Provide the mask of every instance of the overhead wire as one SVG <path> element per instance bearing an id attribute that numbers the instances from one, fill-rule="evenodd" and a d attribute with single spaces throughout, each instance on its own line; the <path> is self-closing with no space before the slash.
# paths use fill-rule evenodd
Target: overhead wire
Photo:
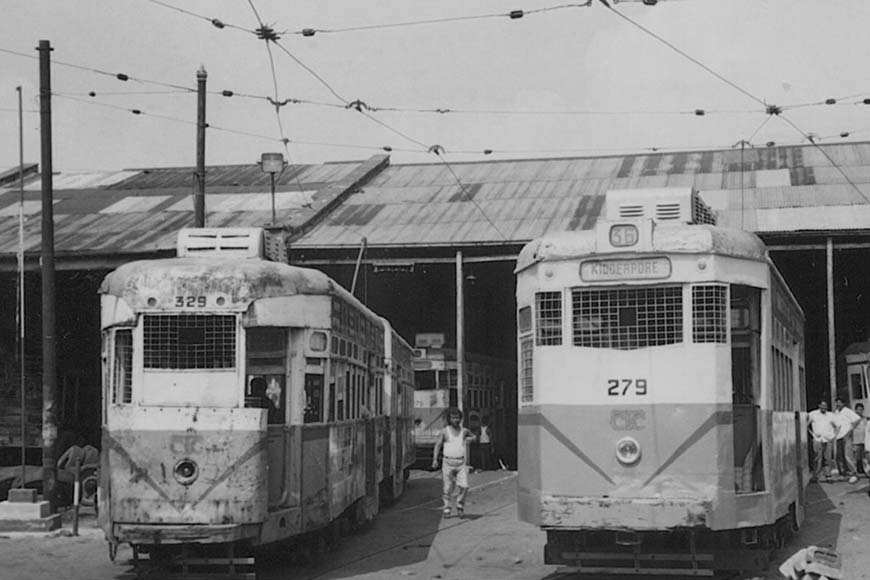
<path id="1" fill-rule="evenodd" d="M 693 57 L 670 42 L 638 22 L 623 14 L 612 7 L 607 0 L 598 0 L 613 14 L 621 18 L 656 39 L 676 52 L 705 70 L 717 78 L 751 99 L 766 107 L 768 106 L 764 101 L 714 70 L 699 60 Z"/>
<path id="2" fill-rule="evenodd" d="M 223 21 L 219 19 L 206 16 L 181 8 L 159 0 L 145 0 L 148 2 L 188 15 L 207 21 L 217 28 L 234 28 L 246 32 L 253 33 L 254 31 L 232 24 Z"/>
<path id="3" fill-rule="evenodd" d="M 452 155 L 484 156 L 496 154 L 507 155 L 561 155 L 618 154 L 633 155 L 647 153 L 669 153 L 694 150 L 725 150 L 732 146 L 725 144 L 711 144 L 701 145 L 661 145 L 655 146 L 563 148 L 540 149 L 503 148 L 469 149 L 451 148 L 448 152 Z M 433 153 L 424 143 L 398 131 L 396 134 L 414 144 L 415 148 L 405 148 L 393 146 L 357 144 L 307 140 L 288 139 L 289 143 L 301 145 L 418 154 L 424 155 Z M 76 97 L 66 93 L 56 93 L 51 93 L 60 98 L 88 105 L 98 106 L 140 116 L 146 116 L 195 126 L 195 121 L 147 111 L 138 107 L 128 107 Z M 255 138 L 282 144 L 282 139 L 258 133 L 208 123 L 207 128 L 211 130 Z M 817 141 L 827 140 L 839 137 L 844 138 L 856 133 L 870 132 L 870 129 L 813 137 Z M 782 146 L 799 146 L 806 142 L 806 138 L 796 142 L 768 141 L 765 147 Z M 760 130 L 772 117 L 768 116 L 747 141 L 752 141 Z M 28 111 L 34 113 L 39 111 Z"/>
<path id="4" fill-rule="evenodd" d="M 607 0 L 599 0 L 613 14 L 618 16 L 670 48 L 685 58 L 694 63 L 733 88 L 748 97 L 764 106 L 767 113 L 772 116 L 777 116 L 787 123 L 820 151 L 832 165 L 864 200 L 870 203 L 870 199 L 862 192 L 854 182 L 826 151 L 824 151 L 812 136 L 804 131 L 789 119 L 782 115 L 782 106 L 768 104 L 762 99 L 756 96 L 729 79 L 723 76 L 708 66 L 634 20 L 614 9 Z"/>
<path id="5" fill-rule="evenodd" d="M 171 83 L 150 80 L 138 77 L 131 76 L 125 73 L 114 73 L 95 68 L 62 61 L 55 59 L 51 59 L 52 66 L 57 65 L 90 72 L 97 74 L 111 77 L 124 82 L 130 81 L 175 89 L 190 92 L 196 92 L 197 89 Z M 39 60 L 38 56 L 24 53 L 8 49 L 0 48 L 0 52 L 6 53 L 34 60 Z"/>
<path id="6" fill-rule="evenodd" d="M 329 34 L 376 30 L 405 27 L 437 24 L 477 20 L 500 19 L 507 18 L 513 20 L 517 20 L 529 15 L 561 10 L 577 8 L 585 8 L 591 5 L 591 0 L 586 2 L 565 4 L 528 10 L 512 10 L 508 12 L 503 12 L 474 15 L 456 16 L 387 23 L 383 23 L 335 28 L 305 28 L 292 33 L 310 38 L 318 33 Z"/>

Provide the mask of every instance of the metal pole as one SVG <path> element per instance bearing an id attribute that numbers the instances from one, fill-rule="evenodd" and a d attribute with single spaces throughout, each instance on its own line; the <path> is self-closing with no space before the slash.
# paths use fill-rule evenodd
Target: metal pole
<path id="1" fill-rule="evenodd" d="M 464 381 L 465 361 L 464 332 L 464 294 L 463 259 L 461 251 L 457 251 L 456 256 L 456 338 L 457 378 L 457 403 L 460 411 L 464 411 Z"/>
<path id="2" fill-rule="evenodd" d="M 275 195 L 275 173 L 271 171 L 270 175 L 271 191 L 271 204 L 272 224 L 275 225 L 276 223 Z"/>
<path id="3" fill-rule="evenodd" d="M 43 392 L 42 431 L 43 453 L 43 498 L 49 502 L 51 513 L 56 513 L 56 501 L 55 492 L 57 479 L 56 448 L 57 431 L 55 402 L 57 389 L 55 335 L 55 277 L 53 211 L 51 108 L 50 41 L 39 40 L 40 82 L 41 157 L 42 207 L 42 334 L 43 358 L 42 370 Z"/>
<path id="4" fill-rule="evenodd" d="M 827 314 L 829 365 L 829 376 L 830 404 L 833 404 L 837 396 L 836 373 L 836 355 L 834 307 L 835 307 L 833 272 L 833 240 L 829 237 L 826 241 L 826 270 L 827 292 Z"/>
<path id="5" fill-rule="evenodd" d="M 26 475 L 26 397 L 25 374 L 25 303 L 24 272 L 24 196 L 23 141 L 23 114 L 22 89 L 19 85 L 16 89 L 18 93 L 19 121 L 19 244 L 17 260 L 18 264 L 18 293 L 19 355 L 20 401 L 21 459 L 21 487 L 25 487 Z"/>
<path id="6" fill-rule="evenodd" d="M 198 97 L 197 114 L 197 136 L 195 180 L 196 184 L 194 195 L 195 227 L 205 227 L 205 145 L 206 115 L 206 87 L 207 73 L 202 65 L 197 72 L 197 93 Z"/>
<path id="7" fill-rule="evenodd" d="M 359 271 L 361 266 L 361 262 L 363 258 L 367 245 L 367 238 L 363 237 L 361 242 L 361 246 L 358 255 L 353 276 L 351 290 L 351 294 L 354 294 L 358 278 Z"/>

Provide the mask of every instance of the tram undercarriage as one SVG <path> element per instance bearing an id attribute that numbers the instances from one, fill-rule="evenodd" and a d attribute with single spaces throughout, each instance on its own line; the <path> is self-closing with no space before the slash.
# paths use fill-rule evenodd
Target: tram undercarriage
<path id="1" fill-rule="evenodd" d="M 361 528 L 372 519 L 369 498 L 363 497 L 355 502 L 325 527 L 262 546 L 253 546 L 251 539 L 212 543 L 189 542 L 179 543 L 131 543 L 133 553 L 132 570 L 123 577 L 133 580 L 195 580 L 255 580 L 258 576 L 256 570 L 280 561 L 304 566 L 319 561 L 342 538 Z M 392 499 L 384 499 L 388 504 Z"/>
<path id="2" fill-rule="evenodd" d="M 722 572 L 760 572 L 768 568 L 772 551 L 779 548 L 794 531 L 793 518 L 785 516 L 772 525 L 732 530 L 716 531 L 700 528 L 686 528 L 663 531 L 605 530 L 547 530 L 547 543 L 545 549 L 545 563 L 570 567 L 582 574 L 697 576 L 711 577 Z"/>

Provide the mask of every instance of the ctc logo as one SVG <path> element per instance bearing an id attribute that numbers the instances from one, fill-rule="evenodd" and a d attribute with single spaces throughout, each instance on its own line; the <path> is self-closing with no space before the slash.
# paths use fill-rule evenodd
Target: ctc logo
<path id="1" fill-rule="evenodd" d="M 612 429 L 618 431 L 638 431 L 645 428 L 645 422 L 646 418 L 644 410 L 611 410 L 610 422 Z"/>

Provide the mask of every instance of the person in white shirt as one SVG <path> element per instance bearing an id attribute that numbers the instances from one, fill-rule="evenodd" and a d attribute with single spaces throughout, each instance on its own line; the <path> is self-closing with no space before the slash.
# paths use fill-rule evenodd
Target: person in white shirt
<path id="1" fill-rule="evenodd" d="M 837 398 L 835 404 L 836 404 L 835 419 L 835 426 L 837 430 L 836 437 L 836 451 L 835 460 L 840 476 L 850 476 L 850 483 L 858 482 L 855 474 L 855 468 L 846 449 L 851 450 L 852 436 L 852 432 L 860 420 L 860 418 L 853 410 L 846 406 L 842 398 Z"/>
<path id="2" fill-rule="evenodd" d="M 812 436 L 814 457 L 813 481 L 817 481 L 822 471 L 823 467 L 827 466 L 826 477 L 829 477 L 832 460 L 831 449 L 836 436 L 836 428 L 834 422 L 834 414 L 829 411 L 827 400 L 819 402 L 819 407 L 808 414 L 808 427 Z"/>
<path id="3" fill-rule="evenodd" d="M 443 446 L 442 479 L 443 488 L 442 493 L 443 505 L 442 509 L 444 516 L 451 516 L 451 499 L 455 489 L 456 493 L 455 497 L 457 513 L 461 518 L 464 514 L 464 504 L 468 489 L 468 466 L 466 448 L 468 443 L 478 439 L 471 431 L 461 425 L 462 414 L 459 409 L 452 407 L 445 412 L 448 425 L 441 430 L 437 436 L 433 454 L 432 468 L 437 469 L 439 456 Z"/>

